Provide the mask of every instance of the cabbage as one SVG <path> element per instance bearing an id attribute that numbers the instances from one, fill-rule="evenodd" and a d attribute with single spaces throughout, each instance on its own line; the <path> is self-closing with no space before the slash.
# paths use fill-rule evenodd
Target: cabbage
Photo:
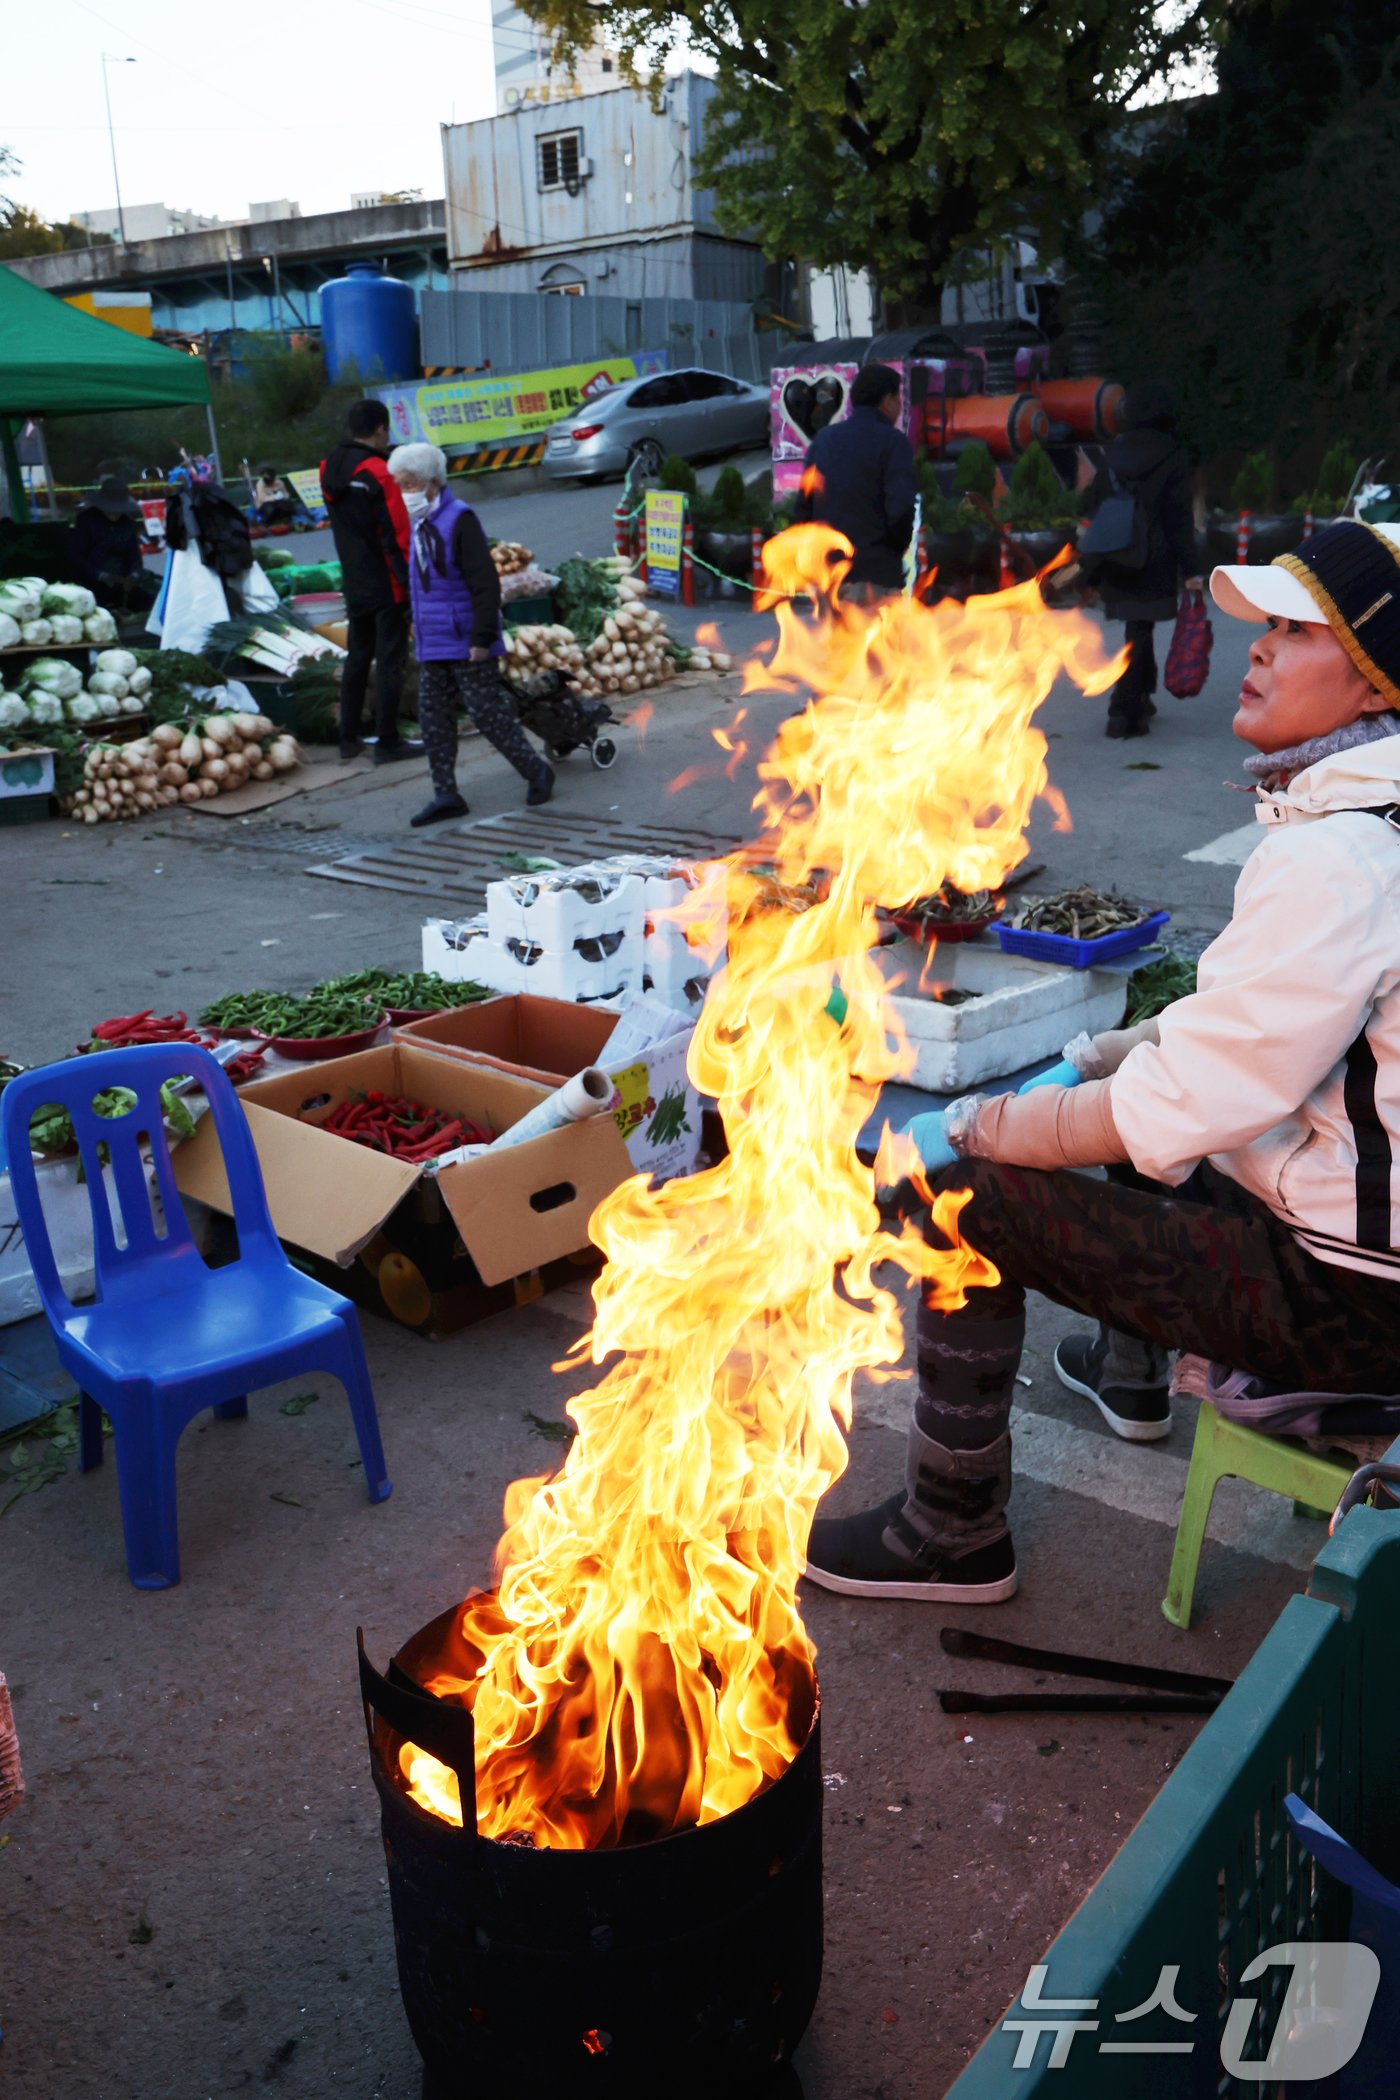
<path id="1" fill-rule="evenodd" d="M 97 611 L 97 602 L 92 590 L 80 585 L 67 583 L 53 583 L 42 591 L 40 610 L 46 615 L 59 614 L 73 615 L 81 620 Z"/>
<path id="2" fill-rule="evenodd" d="M 43 656 L 34 659 L 25 671 L 21 683 L 21 688 L 27 696 L 37 692 L 53 693 L 60 701 L 73 697 L 83 689 L 82 675 L 75 666 L 63 659 Z"/>
<path id="3" fill-rule="evenodd" d="M 107 669 L 100 669 L 90 676 L 87 683 L 88 693 L 101 696 L 109 696 L 117 700 L 125 698 L 129 690 L 126 679 Z"/>
<path id="4" fill-rule="evenodd" d="M 7 613 L 0 612 L 0 649 L 9 649 L 19 644 L 21 637 L 20 626 L 16 619 Z"/>
<path id="5" fill-rule="evenodd" d="M 20 624 L 39 615 L 39 594 L 29 589 L 24 579 L 0 580 L 0 611 Z"/>
<path id="6" fill-rule="evenodd" d="M 129 695 L 121 699 L 120 704 L 121 713 L 129 715 L 133 714 L 138 715 L 145 713 L 145 702 L 139 696 Z"/>
<path id="7" fill-rule="evenodd" d="M 117 632 L 116 623 L 111 613 L 104 608 L 100 608 L 95 612 L 89 615 L 83 620 L 83 629 L 86 639 L 93 643 L 107 643 L 115 640 Z"/>
<path id="8" fill-rule="evenodd" d="M 138 666 L 128 677 L 128 684 L 132 694 L 143 696 L 149 691 L 153 681 L 152 672 L 144 666 Z"/>
<path id="9" fill-rule="evenodd" d="M 129 680 L 131 675 L 138 667 L 138 659 L 131 651 L 119 648 L 107 648 L 96 656 L 96 668 L 99 672 L 115 674 Z"/>
<path id="10" fill-rule="evenodd" d="M 65 614 L 54 614 L 50 619 L 54 644 L 69 646 L 82 644 L 84 640 L 83 622 L 80 618 Z"/>
<path id="11" fill-rule="evenodd" d="M 81 693 L 64 704 L 63 712 L 66 719 L 71 722 L 86 723 L 99 719 L 101 712 L 98 702 L 88 694 Z"/>
<path id="12" fill-rule="evenodd" d="M 26 620 L 21 623 L 21 637 L 24 644 L 31 646 L 40 646 L 49 644 L 53 638 L 52 623 L 46 618 L 40 617 Z"/>
<path id="13" fill-rule="evenodd" d="M 30 720 L 37 725 L 50 725 L 61 724 L 64 718 L 63 703 L 56 694 L 40 689 L 26 694 Z"/>
<path id="14" fill-rule="evenodd" d="M 23 698 L 17 693 L 0 693 L 0 729 L 8 730 L 23 728 L 29 719 L 29 710 Z"/>

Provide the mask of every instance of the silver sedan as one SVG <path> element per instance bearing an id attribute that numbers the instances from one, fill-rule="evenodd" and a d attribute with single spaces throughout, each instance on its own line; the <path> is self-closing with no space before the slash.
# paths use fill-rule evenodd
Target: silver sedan
<path id="1" fill-rule="evenodd" d="M 544 464 L 550 479 L 595 478 L 634 470 L 637 481 L 655 481 L 666 455 L 694 459 L 768 444 L 770 427 L 769 390 L 718 373 L 686 368 L 628 382 L 581 402 L 569 418 L 548 428 Z"/>

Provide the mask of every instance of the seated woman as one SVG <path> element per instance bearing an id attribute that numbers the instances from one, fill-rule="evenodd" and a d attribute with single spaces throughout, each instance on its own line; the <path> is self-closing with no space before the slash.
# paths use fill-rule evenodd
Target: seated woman
<path id="1" fill-rule="evenodd" d="M 1233 920 L 1200 959 L 1198 990 L 1151 1023 L 1069 1046 L 1069 1062 L 1018 1095 L 967 1099 L 909 1124 L 931 1189 L 971 1189 L 960 1227 L 1001 1276 L 953 1315 L 919 1311 L 917 1389 L 904 1488 L 872 1511 L 814 1522 L 807 1557 L 811 1580 L 845 1594 L 993 1604 L 1014 1594 L 1017 1569 L 1005 1512 L 1011 1485 L 1010 1410 L 1030 1288 L 1099 1322 L 1099 1332 L 1062 1341 L 1054 1359 L 1062 1383 L 1094 1405 L 1117 1435 L 1144 1442 L 1170 1432 L 1166 1351 L 1178 1347 L 1292 1390 L 1379 1394 L 1400 1392 L 1400 1256 L 1395 1165 L 1400 1119 L 1400 530 L 1342 520 L 1268 567 L 1217 567 L 1210 588 L 1221 609 L 1258 625 L 1233 727 L 1252 746 L 1262 838 L 1237 882 Z M 1108 1165 L 1108 1181 L 1067 1170 Z"/>
<path id="2" fill-rule="evenodd" d="M 265 527 L 292 522 L 298 506 L 292 490 L 279 474 L 275 466 L 264 463 L 254 484 L 254 505 L 257 522 Z"/>
<path id="3" fill-rule="evenodd" d="M 77 580 L 88 586 L 103 605 L 115 610 L 147 608 L 154 602 L 159 590 L 159 579 L 145 571 L 141 551 L 143 533 L 142 512 L 119 475 L 108 475 L 76 513 L 68 547 L 69 556 Z"/>

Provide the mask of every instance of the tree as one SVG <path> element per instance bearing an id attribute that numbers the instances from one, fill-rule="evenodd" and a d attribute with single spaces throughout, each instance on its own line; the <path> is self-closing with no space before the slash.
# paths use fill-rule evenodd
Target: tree
<path id="1" fill-rule="evenodd" d="M 1167 90 L 1183 68 L 1210 50 L 1229 0 L 965 0 L 924 8 L 898 0 L 793 0 L 777 15 L 768 0 L 527 0 L 528 11 L 552 32 L 562 64 L 600 40 L 618 51 L 627 77 L 647 76 L 658 93 L 664 59 L 681 38 L 715 63 L 718 92 L 696 162 L 697 177 L 717 188 L 719 222 L 734 235 L 756 233 L 767 255 L 868 268 L 890 309 L 937 311 L 943 286 L 1018 235 L 1030 235 L 1048 252 L 1092 198 L 1095 169 L 1122 110 L 1138 96 Z"/>
<path id="2" fill-rule="evenodd" d="M 112 245 L 112 236 L 102 233 L 94 233 L 73 222 L 46 223 L 26 207 L 10 203 L 7 208 L 0 209 L 0 259 L 23 258 L 91 246 Z"/>
<path id="3" fill-rule="evenodd" d="M 1183 400 L 1185 436 L 1202 458 L 1266 448 L 1299 458 L 1295 481 L 1312 473 L 1327 442 L 1347 437 L 1367 451 L 1393 451 L 1400 434 L 1400 231 L 1391 212 L 1367 207 L 1391 164 L 1400 127 L 1400 63 L 1389 0 L 1282 0 L 1233 26 L 1220 56 L 1218 95 L 1164 117 L 1145 150 L 1120 162 L 1109 209 L 1088 259 L 1107 318 L 1112 365 L 1123 376 L 1169 376 Z"/>

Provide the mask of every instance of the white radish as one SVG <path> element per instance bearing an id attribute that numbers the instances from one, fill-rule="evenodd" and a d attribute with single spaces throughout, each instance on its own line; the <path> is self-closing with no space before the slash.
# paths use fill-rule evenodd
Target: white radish
<path id="1" fill-rule="evenodd" d="M 182 739 L 179 749 L 179 761 L 188 769 L 197 767 L 205 755 L 200 739 L 189 733 Z"/>

